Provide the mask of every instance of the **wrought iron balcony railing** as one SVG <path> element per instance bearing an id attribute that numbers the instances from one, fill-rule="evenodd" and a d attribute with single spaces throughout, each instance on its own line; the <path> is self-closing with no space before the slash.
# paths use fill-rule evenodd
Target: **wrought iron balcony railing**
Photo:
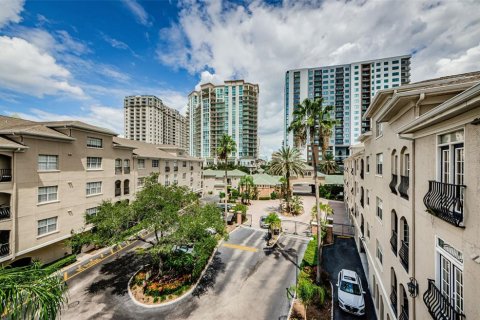
<path id="1" fill-rule="evenodd" d="M 392 235 L 390 239 L 390 242 L 393 253 L 397 256 L 398 245 L 397 235 L 396 231 L 392 230 Z"/>
<path id="2" fill-rule="evenodd" d="M 361 179 L 364 179 L 364 172 L 363 167 L 360 172 L 360 175 Z"/>
<path id="3" fill-rule="evenodd" d="M 437 217 L 458 227 L 463 227 L 463 196 L 466 186 L 462 185 L 451 184 L 434 181 L 429 181 L 429 189 L 427 193 L 424 197 L 423 201 L 427 209 L 427 212 Z"/>
<path id="4" fill-rule="evenodd" d="M 361 233 L 363 238 L 364 234 L 364 224 L 362 223 L 360 227 Z"/>
<path id="5" fill-rule="evenodd" d="M 397 315 L 397 293 L 396 288 L 392 286 L 391 291 L 390 298 L 391 306 L 393 310 L 395 315 Z"/>
<path id="6" fill-rule="evenodd" d="M 174 169 L 175 172 L 179 171 L 178 170 L 178 166 L 175 166 Z"/>
<path id="7" fill-rule="evenodd" d="M 393 194 L 397 194 L 396 185 L 397 187 L 398 180 L 398 176 L 396 174 L 392 174 L 392 179 L 389 185 L 390 189 Z"/>
<path id="8" fill-rule="evenodd" d="M 452 304 L 449 297 L 444 296 L 440 290 L 440 289 L 435 286 L 435 281 L 431 279 L 428 279 L 428 288 L 423 295 L 423 299 L 426 306 L 430 314 L 434 320 L 465 320 L 466 318 L 464 314 L 456 309 Z"/>
<path id="9" fill-rule="evenodd" d="M 408 320 L 409 318 L 408 308 L 407 310 L 405 307 L 406 306 L 402 306 L 401 308 L 401 312 L 399 318 L 399 320 Z"/>
<path id="10" fill-rule="evenodd" d="M 362 195 L 360 198 L 360 203 L 362 208 L 364 208 L 364 198 Z"/>
<path id="11" fill-rule="evenodd" d="M 398 190 L 400 194 L 401 197 L 408 200 L 408 194 L 409 182 L 409 178 L 410 177 L 401 175 L 400 178 L 400 184 L 398 188 Z"/>
<path id="12" fill-rule="evenodd" d="M 165 172 L 170 172 L 170 167 L 165 167 Z"/>
<path id="13" fill-rule="evenodd" d="M 0 220 L 9 219 L 10 217 L 10 207 L 0 207 Z"/>
<path id="14" fill-rule="evenodd" d="M 401 264 L 402 264 L 407 272 L 408 272 L 409 264 L 409 244 L 402 240 L 400 248 L 398 252 Z"/>
<path id="15" fill-rule="evenodd" d="M 1 244 L 0 245 L 0 257 L 8 256 L 10 253 L 10 248 L 9 243 L 3 243 Z"/>
<path id="16" fill-rule="evenodd" d="M 0 182 L 7 182 L 12 181 L 12 170 L 10 169 L 0 169 Z"/>

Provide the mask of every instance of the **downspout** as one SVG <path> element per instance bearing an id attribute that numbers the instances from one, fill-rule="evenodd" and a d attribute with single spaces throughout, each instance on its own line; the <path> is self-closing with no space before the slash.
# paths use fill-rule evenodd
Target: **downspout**
<path id="1" fill-rule="evenodd" d="M 12 192 L 10 201 L 14 204 L 14 211 L 11 207 L 12 223 L 12 230 L 13 236 L 11 235 L 12 240 L 11 247 L 12 252 L 11 255 L 11 261 L 15 260 L 16 254 L 16 239 L 18 234 L 16 224 L 17 226 L 18 212 L 18 199 L 16 189 L 16 164 L 15 166 L 16 160 L 16 152 L 20 152 L 21 148 L 17 148 L 17 150 L 12 152 L 12 170 L 13 174 L 12 175 Z M 13 200 L 12 198 L 13 195 Z"/>
<path id="2" fill-rule="evenodd" d="M 419 97 L 418 101 L 415 104 L 414 113 L 414 117 L 417 118 L 420 116 L 420 105 L 421 103 L 425 98 L 426 97 L 425 93 L 422 92 Z"/>

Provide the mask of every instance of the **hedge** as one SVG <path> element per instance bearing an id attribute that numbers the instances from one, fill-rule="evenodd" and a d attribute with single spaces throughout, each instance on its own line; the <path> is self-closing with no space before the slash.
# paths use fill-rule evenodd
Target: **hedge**
<path id="1" fill-rule="evenodd" d="M 308 243 L 306 251 L 305 251 L 302 263 L 302 267 L 304 266 L 308 266 L 312 267 L 317 265 L 317 238 L 315 235 L 312 240 Z"/>
<path id="2" fill-rule="evenodd" d="M 272 198 L 268 196 L 265 197 L 259 197 L 258 200 L 269 200 Z"/>
<path id="3" fill-rule="evenodd" d="M 72 264 L 77 261 L 75 253 L 70 255 L 66 256 L 51 263 L 44 265 L 43 268 L 51 268 L 55 270 L 58 270 L 68 265 Z"/>

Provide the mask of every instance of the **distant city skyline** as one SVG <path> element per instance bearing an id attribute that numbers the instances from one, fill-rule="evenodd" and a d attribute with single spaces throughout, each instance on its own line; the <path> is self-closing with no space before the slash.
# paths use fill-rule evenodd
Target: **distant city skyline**
<path id="1" fill-rule="evenodd" d="M 189 92 L 201 83 L 221 84 L 224 80 L 242 78 L 258 84 L 262 90 L 259 106 L 259 122 L 260 156 L 268 156 L 280 147 L 283 134 L 283 90 L 285 71 L 312 66 L 335 65 L 350 61 L 360 61 L 403 54 L 412 54 L 412 82 L 440 76 L 477 70 L 480 53 L 478 12 L 480 3 L 460 1 L 435 2 L 427 1 L 407 1 L 392 14 L 392 1 L 324 2 L 318 3 L 257 1 L 252 3 L 228 1 L 219 1 L 211 3 L 125 0 L 119 1 L 41 1 L 3 0 L 0 15 L 0 114 L 17 114 L 25 119 L 40 120 L 77 119 L 106 127 L 123 134 L 123 100 L 124 96 L 145 94 L 159 96 L 167 105 L 185 114 Z"/>

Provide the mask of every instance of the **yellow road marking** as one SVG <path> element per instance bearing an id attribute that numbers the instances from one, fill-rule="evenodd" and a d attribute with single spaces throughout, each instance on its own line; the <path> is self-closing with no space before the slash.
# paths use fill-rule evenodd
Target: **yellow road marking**
<path id="1" fill-rule="evenodd" d="M 258 250 L 257 248 L 253 247 L 244 246 L 240 245 L 225 243 L 221 245 L 222 246 L 235 249 L 244 250 L 244 251 L 257 252 Z"/>

